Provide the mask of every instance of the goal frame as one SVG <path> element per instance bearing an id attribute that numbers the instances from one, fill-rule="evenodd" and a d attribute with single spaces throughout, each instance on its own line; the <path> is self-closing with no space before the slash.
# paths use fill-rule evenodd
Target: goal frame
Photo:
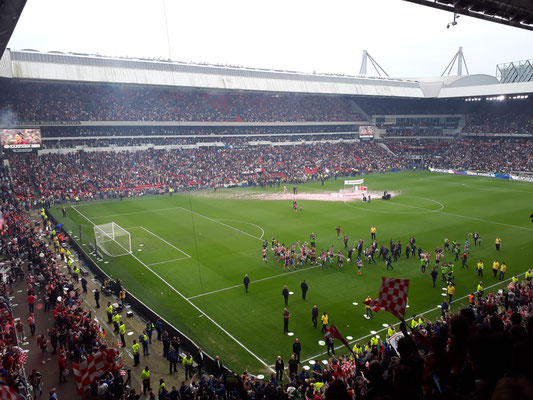
<path id="1" fill-rule="evenodd" d="M 95 248 L 100 250 L 110 257 L 117 257 L 125 255 L 132 254 L 131 240 L 131 236 L 130 232 L 123 228 L 119 225 L 112 221 L 112 222 L 104 224 L 94 226 L 95 244 Z M 125 251 L 121 254 L 113 254 L 109 252 L 103 244 L 107 242 L 113 242 L 119 246 L 119 247 Z M 116 234 L 119 229 L 126 233 L 128 239 L 127 243 L 128 249 L 121 243 L 116 239 Z M 103 227 L 111 227 L 109 234 Z M 99 237 L 102 238 L 102 237 L 108 239 L 98 241 Z"/>
<path id="2" fill-rule="evenodd" d="M 364 179 L 359 179 L 355 180 L 345 180 L 344 183 L 344 189 L 341 189 L 341 192 L 347 193 L 350 192 L 366 192 L 367 188 L 364 184 Z"/>

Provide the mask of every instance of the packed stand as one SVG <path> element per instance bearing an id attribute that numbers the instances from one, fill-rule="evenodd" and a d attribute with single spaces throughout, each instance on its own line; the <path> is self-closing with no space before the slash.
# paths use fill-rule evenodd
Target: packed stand
<path id="1" fill-rule="evenodd" d="M 462 133 L 475 134 L 533 134 L 533 112 L 527 113 L 510 112 L 506 113 L 499 113 L 481 112 L 477 113 L 469 114 L 466 120 L 466 124 Z"/>
<path id="2" fill-rule="evenodd" d="M 497 139 L 490 140 L 482 139 L 464 139 L 455 142 L 443 153 L 441 158 L 434 158 L 431 163 L 433 167 L 440 168 L 450 168 L 468 170 L 477 170 L 486 172 L 503 173 L 509 173 L 513 171 L 526 172 L 533 172 L 533 142 L 525 140 Z"/>
<path id="3" fill-rule="evenodd" d="M 138 195 L 157 192 L 168 189 L 181 190 L 212 188 L 216 185 L 233 185 L 245 182 L 249 186 L 262 186 L 273 185 L 279 182 L 303 182 L 326 175 L 333 176 L 336 170 L 342 175 L 356 175 L 364 172 L 381 171 L 404 168 L 402 160 L 394 157 L 375 144 L 368 142 L 320 143 L 292 146 L 250 146 L 239 148 L 204 148 L 161 150 L 146 150 L 131 152 L 81 152 L 62 154 L 29 155 L 25 156 L 13 155 L 10 159 L 14 190 L 18 193 L 31 188 L 40 196 L 64 199 L 67 195 L 82 196 L 89 198 L 101 197 L 108 192 L 116 192 Z"/>
<path id="4" fill-rule="evenodd" d="M 0 268 L 1 277 L 0 286 L 0 392 L 0 398 L 10 398 L 18 394 L 27 397 L 28 393 L 28 384 L 25 376 L 24 367 L 27 357 L 26 352 L 20 347 L 23 337 L 20 333 L 23 323 L 18 319 L 14 318 L 12 306 L 10 299 L 13 283 L 16 278 L 17 269 L 15 265 L 17 260 L 24 248 L 24 237 L 18 242 L 14 238 L 18 236 L 28 219 L 12 204 L 12 200 L 6 192 L 2 192 L 2 200 L 0 216 L 1 229 L 0 242 L 0 253 L 2 257 Z"/>
<path id="5" fill-rule="evenodd" d="M 1 208 L 2 226 L 0 251 L 4 261 L 2 269 L 3 280 L 0 284 L 0 294 L 2 330 L 1 352 L 2 364 L 2 396 L 6 396 L 5 388 L 10 387 L 26 399 L 30 393 L 29 387 L 32 386 L 34 398 L 42 396 L 41 374 L 35 369 L 25 380 L 23 369 L 27 359 L 26 351 L 17 346 L 17 340 L 36 341 L 40 350 L 40 362 L 43 364 L 58 363 L 58 382 L 66 381 L 68 362 L 72 363 L 70 369 L 97 354 L 107 353 L 110 357 L 104 368 L 100 372 L 113 377 L 115 389 L 122 388 L 123 377 L 120 372 L 116 350 L 108 347 L 105 341 L 105 333 L 91 314 L 83 305 L 77 285 L 80 277 L 79 267 L 72 266 L 72 257 L 68 248 L 62 245 L 63 237 L 54 228 L 43 212 L 41 223 L 37 224 L 29 218 L 30 204 L 25 200 L 14 200 L 8 192 L 3 192 L 3 199 Z M 25 281 L 28 307 L 28 327 L 19 319 L 13 320 L 9 299 L 15 281 Z M 51 313 L 55 326 L 42 335 L 36 335 L 35 312 Z M 69 274 L 63 273 L 62 262 L 66 262 Z M 57 361 L 51 361 L 51 354 L 57 354 Z"/>
<path id="6" fill-rule="evenodd" d="M 244 122 L 295 122 L 318 121 L 361 121 L 361 116 L 352 109 L 351 98 L 314 95 L 239 93 L 229 93 L 214 94 L 208 91 L 171 88 L 157 88 L 140 86 L 81 84 L 55 84 L 27 82 L 4 80 L 0 82 L 0 114 L 10 115 L 13 124 L 20 122 L 51 121 L 161 121 Z"/>

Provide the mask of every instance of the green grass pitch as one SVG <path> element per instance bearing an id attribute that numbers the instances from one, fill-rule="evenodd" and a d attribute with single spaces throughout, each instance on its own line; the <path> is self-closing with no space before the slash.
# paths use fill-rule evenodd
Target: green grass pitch
<path id="1" fill-rule="evenodd" d="M 363 302 L 367 295 L 377 297 L 382 276 L 410 278 L 408 317 L 422 313 L 429 318 L 435 318 L 441 312 L 436 306 L 442 302 L 442 283 L 433 289 L 429 273 L 421 274 L 418 259 L 402 257 L 392 271 L 386 271 L 384 262 L 363 266 L 363 274 L 359 277 L 352 261 L 340 271 L 334 266 L 325 270 L 309 264 L 292 273 L 283 273 L 282 266 L 269 250 L 268 263 L 262 264 L 262 237 L 270 242 L 272 234 L 287 245 L 297 241 L 308 241 L 310 233 L 315 231 L 318 252 L 331 246 L 343 248 L 342 240 L 337 239 L 335 229 L 339 224 L 352 242 L 362 238 L 370 244 L 370 225 L 376 225 L 378 244 L 400 239 L 405 246 L 412 234 L 420 247 L 431 252 L 447 238 L 463 243 L 469 232 L 479 232 L 483 240 L 482 247 L 471 245 L 468 269 L 461 269 L 460 262 L 456 264 L 456 293 L 453 307 L 467 303 L 464 296 L 474 291 L 479 280 L 474 266 L 479 257 L 485 262 L 484 287 L 502 287 L 492 276 L 492 261 L 496 258 L 508 264 L 506 278 L 525 272 L 530 266 L 533 228 L 529 216 L 533 210 L 533 184 L 485 178 L 414 172 L 365 175 L 365 184 L 372 190 L 401 192 L 390 201 L 374 200 L 370 203 L 299 201 L 304 210 L 294 214 L 291 201 L 254 200 L 239 198 L 240 193 L 260 192 L 264 189 L 227 189 L 221 192 L 232 196 L 213 196 L 209 192 L 86 203 L 67 208 L 67 217 L 63 218 L 59 207 L 53 207 L 52 214 L 77 236 L 81 227 L 84 246 L 93 239 L 93 224 L 101 224 L 113 221 L 131 232 L 133 254 L 113 258 L 105 256 L 98 264 L 114 278 L 120 277 L 126 288 L 212 355 L 220 355 L 223 362 L 233 369 L 266 374 L 278 355 L 289 358 L 295 337 L 302 342 L 302 360 L 325 359 L 320 328 L 312 329 L 311 308 L 315 304 L 344 335 L 366 341 L 371 330 L 382 331 L 384 323 L 396 323 L 390 312 L 378 312 L 372 320 L 365 320 Z M 284 284 L 294 293 L 289 299 L 290 327 L 293 337 L 282 334 L 284 302 L 281 293 Z M 322 185 L 318 182 L 299 186 L 300 191 L 335 191 L 343 187 L 343 178 Z M 304 278 L 310 287 L 306 302 L 301 299 L 300 284 Z M 242 279 L 247 272 L 252 280 L 248 296 L 243 292 Z M 503 239 L 501 251 L 496 253 L 494 241 L 498 235 Z M 281 190 L 276 187 L 265 190 L 277 193 Z M 452 260 L 448 252 L 443 261 Z"/>

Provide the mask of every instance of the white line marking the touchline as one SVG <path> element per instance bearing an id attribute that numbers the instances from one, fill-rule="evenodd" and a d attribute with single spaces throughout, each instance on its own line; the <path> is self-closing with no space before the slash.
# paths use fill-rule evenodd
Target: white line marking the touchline
<path id="1" fill-rule="evenodd" d="M 324 352 L 308 358 L 300 362 L 305 363 L 311 360 L 315 360 L 317 358 L 327 354 L 327 352 Z M 369 337 L 374 336 L 371 334 L 369 334 L 347 342 L 350 344 L 355 343 Z M 511 278 L 498 282 L 485 288 L 485 291 L 489 289 L 502 284 L 511 280 Z M 423 315 L 440 309 L 438 306 L 433 308 L 417 314 L 418 315 Z M 468 297 L 468 295 L 463 296 L 463 297 L 453 300 L 452 303 L 455 303 Z M 389 328 L 383 328 L 375 332 L 377 333 L 383 332 Z M 335 346 L 335 350 L 341 349 L 346 346 L 340 345 L 336 347 Z M 397 319 L 392 325 L 401 323 Z M 518 276 L 525 275 L 525 272 L 516 275 Z M 405 319 L 406 322 L 413 319 L 412 318 Z"/>
<path id="2" fill-rule="evenodd" d="M 205 317 L 235 342 L 261 363 L 264 367 L 268 368 L 272 372 L 274 372 L 273 369 L 268 366 L 269 365 L 249 349 L 231 334 L 202 310 L 188 299 L 152 269 L 142 261 L 138 257 L 133 254 L 129 254 L 147 269 L 151 272 L 177 294 Z M 87 217 L 73 206 L 72 208 L 77 212 L 84 218 L 94 226 L 97 225 Z"/>

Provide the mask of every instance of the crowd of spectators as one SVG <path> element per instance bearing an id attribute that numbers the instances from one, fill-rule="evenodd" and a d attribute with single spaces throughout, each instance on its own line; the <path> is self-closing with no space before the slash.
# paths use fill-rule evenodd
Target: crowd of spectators
<path id="1" fill-rule="evenodd" d="M 533 134 L 533 111 L 528 113 L 514 112 L 500 113 L 480 112 L 467 115 L 466 122 L 463 132 L 473 134 Z"/>
<path id="2" fill-rule="evenodd" d="M 104 331 L 83 304 L 79 293 L 78 276 L 74 268 L 64 272 L 62 264 L 69 257 L 70 251 L 64 251 L 50 221 L 44 217 L 39 225 L 30 218 L 29 211 L 32 204 L 26 200 L 16 200 L 7 186 L 3 185 L 1 195 L 1 217 L 0 254 L 2 258 L 2 280 L 0 284 L 0 319 L 2 328 L 0 344 L 1 380 L 0 384 L 11 388 L 9 396 L 7 387 L 1 388 L 2 398 L 14 398 L 27 399 L 33 395 L 35 400 L 42 396 L 42 375 L 35 369 L 27 377 L 23 369 L 28 359 L 27 352 L 18 346 L 23 341 L 37 341 L 40 353 L 40 362 L 47 365 L 51 363 L 57 366 L 48 367 L 58 371 L 58 382 L 67 381 L 69 363 L 80 363 L 87 359 L 90 355 L 108 348 Z M 13 293 L 13 284 L 19 280 L 24 281 L 29 309 L 24 315 L 28 317 L 28 330 L 21 318 L 13 319 L 10 297 Z M 111 363 L 109 369 L 105 371 L 107 378 L 113 382 L 114 398 L 119 399 L 125 389 L 123 376 L 117 359 L 115 364 Z M 39 313 L 50 313 L 53 317 L 53 327 L 39 335 L 35 325 L 35 314 Z M 55 390 L 51 389 L 49 399 L 56 398 Z M 36 307 L 38 295 L 40 305 Z M 18 307 L 19 312 L 26 308 Z"/>
<path id="3" fill-rule="evenodd" d="M 533 172 L 533 142 L 529 140 L 493 139 L 479 138 L 481 139 L 464 139 L 452 143 L 446 150 L 441 153 L 441 157 L 433 157 L 430 162 L 433 167 L 442 168 L 448 168 L 468 170 L 476 170 L 488 172 L 503 173 L 509 173 L 512 171 L 529 172 Z"/>
<path id="4" fill-rule="evenodd" d="M 26 355 L 24 350 L 20 347 L 19 338 L 17 334 L 22 324 L 19 319 L 14 318 L 10 297 L 12 293 L 11 287 L 12 277 L 8 279 L 1 279 L 0 284 L 0 366 L 1 384 L 11 389 L 1 388 L 3 393 L 20 393 L 26 397 L 28 393 L 28 385 L 24 370 Z M 11 238 L 23 233 L 28 218 L 13 206 L 13 201 L 8 192 L 2 192 L 2 196 L 0 210 L 3 223 L 0 238 L 0 254 L 3 260 L 0 267 L 1 275 L 4 276 L 17 270 L 9 265 L 16 262 L 18 257 L 24 248 L 25 241 L 11 243 Z"/>
<path id="5" fill-rule="evenodd" d="M 12 112 L 18 122 L 47 121 L 185 121 L 220 122 L 224 121 L 241 122 L 296 122 L 319 121 L 361 121 L 361 116 L 353 110 L 350 98 L 333 96 L 258 93 L 211 92 L 191 89 L 103 84 L 55 84 L 2 80 L 0 84 L 0 112 Z"/>
<path id="6" fill-rule="evenodd" d="M 327 175 L 332 176 L 337 171 L 343 175 L 355 175 L 363 172 L 380 171 L 403 167 L 402 161 L 371 142 L 352 142 L 332 143 L 318 142 L 313 144 L 282 146 L 251 146 L 232 148 L 203 147 L 188 149 L 153 150 L 141 150 L 133 152 L 78 152 L 66 154 L 13 155 L 10 160 L 14 188 L 17 193 L 33 188 L 39 196 L 50 196 L 58 198 L 75 195 L 94 197 L 104 195 L 107 191 L 120 192 L 128 191 L 132 195 L 144 194 L 148 191 L 169 189 L 178 190 L 212 188 L 216 185 L 247 183 L 260 186 L 273 185 L 280 181 L 301 182 Z"/>

